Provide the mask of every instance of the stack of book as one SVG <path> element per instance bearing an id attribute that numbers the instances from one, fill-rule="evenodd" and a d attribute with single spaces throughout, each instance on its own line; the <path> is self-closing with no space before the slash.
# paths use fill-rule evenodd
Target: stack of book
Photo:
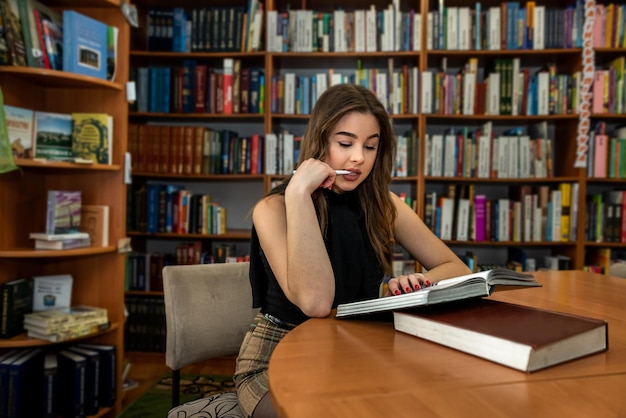
<path id="1" fill-rule="evenodd" d="M 85 232 L 74 232 L 70 233 L 58 234 L 36 233 L 30 233 L 29 237 L 35 240 L 35 249 L 48 250 L 63 250 L 87 247 L 91 246 L 91 241 L 89 233 Z"/>
<path id="2" fill-rule="evenodd" d="M 54 342 L 60 342 L 69 340 L 96 333 L 104 330 L 109 327 L 108 313 L 106 308 L 87 306 L 82 305 L 64 309 L 59 309 L 34 312 L 24 315 L 24 327 L 27 331 L 28 337 Z"/>

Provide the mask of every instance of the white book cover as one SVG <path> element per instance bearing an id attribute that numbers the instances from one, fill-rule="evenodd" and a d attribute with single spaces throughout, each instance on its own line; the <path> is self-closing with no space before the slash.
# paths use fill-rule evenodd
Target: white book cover
<path id="1" fill-rule="evenodd" d="M 509 214 L 510 210 L 510 199 L 502 198 L 498 200 L 498 241 L 508 241 L 510 236 L 510 223 L 509 225 L 510 218 Z"/>
<path id="2" fill-rule="evenodd" d="M 427 26 L 426 31 L 427 29 L 426 38 L 426 47 L 427 51 L 433 50 L 433 29 L 434 21 L 433 23 L 435 13 L 437 12 L 428 12 L 427 17 L 427 23 L 426 21 Z"/>
<path id="3" fill-rule="evenodd" d="M 520 58 L 513 58 L 512 61 L 513 66 L 512 69 L 512 115 L 516 116 L 520 114 L 519 102 L 520 90 Z"/>
<path id="4" fill-rule="evenodd" d="M 376 95 L 378 99 L 386 110 L 389 111 L 390 109 L 388 90 L 388 77 L 386 73 L 382 72 L 376 72 Z"/>
<path id="5" fill-rule="evenodd" d="M 500 73 L 490 73 L 487 80 L 487 114 L 492 115 L 499 115 L 500 111 L 500 88 L 501 80 Z"/>
<path id="6" fill-rule="evenodd" d="M 522 240 L 527 242 L 532 240 L 532 224 L 534 207 L 533 204 L 533 194 L 529 193 L 523 196 L 523 229 Z"/>
<path id="7" fill-rule="evenodd" d="M 523 135 L 519 137 L 519 178 L 531 178 L 531 172 L 530 139 L 529 135 Z"/>
<path id="8" fill-rule="evenodd" d="M 283 153 L 282 174 L 287 175 L 293 174 L 294 166 L 294 135 L 286 131 L 282 133 L 283 148 Z"/>
<path id="9" fill-rule="evenodd" d="M 421 51 L 421 46 L 422 38 L 421 40 L 422 23 L 421 14 L 416 12 L 413 16 L 413 51 Z"/>
<path id="10" fill-rule="evenodd" d="M 431 175 L 434 176 L 439 177 L 443 175 L 443 146 L 444 139 L 442 134 L 436 134 L 432 135 L 431 158 L 432 166 L 432 170 Z"/>
<path id="11" fill-rule="evenodd" d="M 509 150 L 510 142 L 509 137 L 505 136 L 499 136 L 497 139 L 497 165 L 496 170 L 498 178 L 509 178 L 508 166 L 509 162 Z"/>
<path id="12" fill-rule="evenodd" d="M 383 10 L 383 32 L 381 35 L 381 51 L 388 52 L 393 50 L 394 39 L 393 39 L 395 31 L 393 28 L 394 24 L 394 19 L 392 6 L 388 5 L 390 6 Z"/>
<path id="13" fill-rule="evenodd" d="M 370 9 L 366 10 L 366 25 L 365 29 L 366 45 L 366 52 L 377 52 L 377 13 L 374 5 L 371 5 Z"/>
<path id="14" fill-rule="evenodd" d="M 508 178 L 519 178 L 519 159 L 520 155 L 519 150 L 519 136 L 509 136 L 508 139 L 509 144 L 508 147 L 508 154 L 509 158 L 507 166 L 508 166 Z"/>
<path id="15" fill-rule="evenodd" d="M 470 217 L 470 203 L 469 199 L 462 198 L 458 200 L 457 215 L 457 221 L 456 240 L 461 241 L 468 241 L 468 236 Z"/>
<path id="16" fill-rule="evenodd" d="M 488 50 L 501 50 L 501 11 L 500 7 L 490 7 L 489 10 L 488 23 L 489 21 L 488 42 Z"/>
<path id="17" fill-rule="evenodd" d="M 463 115 L 473 115 L 474 113 L 475 94 L 476 80 L 476 73 L 470 72 L 463 74 Z"/>
<path id="18" fill-rule="evenodd" d="M 432 160 L 431 156 L 432 140 L 431 136 L 426 132 L 424 139 L 423 168 L 423 172 L 424 176 L 430 176 L 432 172 Z"/>
<path id="19" fill-rule="evenodd" d="M 537 74 L 537 115 L 549 115 L 549 97 L 550 93 L 549 78 L 549 73 L 546 71 L 542 71 Z"/>
<path id="20" fill-rule="evenodd" d="M 67 308 L 71 306 L 73 279 L 71 275 L 66 274 L 60 275 L 53 275 L 37 276 L 33 277 L 33 311 L 40 311 Z"/>
<path id="21" fill-rule="evenodd" d="M 447 31 L 447 50 L 455 50 L 459 49 L 458 42 L 459 11 L 458 7 L 447 7 L 447 23 L 446 27 Z"/>
<path id="22" fill-rule="evenodd" d="M 278 41 L 279 36 L 277 32 L 278 13 L 277 10 L 266 10 L 266 43 L 268 52 L 282 52 L 282 36 L 280 36 L 280 44 Z"/>
<path id="23" fill-rule="evenodd" d="M 341 10 L 336 10 L 333 12 L 334 24 L 333 28 L 334 42 L 334 52 L 347 52 L 347 49 L 345 39 L 345 11 Z"/>
<path id="24" fill-rule="evenodd" d="M 440 199 L 441 207 L 441 224 L 441 240 L 452 240 L 452 229 L 454 214 L 454 198 L 443 197 Z"/>
<path id="25" fill-rule="evenodd" d="M 354 10 L 354 50 L 357 52 L 366 52 L 366 37 L 365 33 L 366 29 L 366 25 L 365 10 Z"/>
<path id="26" fill-rule="evenodd" d="M 302 43 L 303 51 L 308 52 L 313 52 L 313 10 L 304 10 L 304 34 Z"/>
<path id="27" fill-rule="evenodd" d="M 328 75 L 325 73 L 317 73 L 316 76 L 316 82 L 317 80 L 316 89 L 316 97 L 319 98 L 323 92 L 325 92 L 328 87 Z"/>
<path id="28" fill-rule="evenodd" d="M 276 154 L 278 144 L 277 137 L 275 133 L 267 133 L 265 137 L 265 174 L 269 175 L 273 175 L 277 174 L 277 152 Z"/>
<path id="29" fill-rule="evenodd" d="M 295 105 L 296 73 L 285 73 L 284 78 L 284 95 L 283 110 L 285 114 L 295 114 Z"/>
<path id="30" fill-rule="evenodd" d="M 533 37 L 533 49 L 540 50 L 545 48 L 545 6 L 541 6 L 537 5 L 534 9 L 534 15 L 533 22 L 534 20 Z"/>
<path id="31" fill-rule="evenodd" d="M 471 50 L 471 44 L 472 36 L 471 32 L 472 28 L 470 8 L 468 7 L 459 7 L 458 12 L 458 50 Z"/>
<path id="32" fill-rule="evenodd" d="M 402 21 L 402 14 L 400 10 L 400 0 L 392 0 L 393 18 L 394 16 L 393 29 L 394 27 L 393 37 L 393 41 L 392 46 L 394 51 L 400 51 L 402 42 L 402 32 L 403 28 Z"/>
<path id="33" fill-rule="evenodd" d="M 422 79 L 421 102 L 421 109 L 422 113 L 428 114 L 432 113 L 433 83 L 433 73 L 430 71 L 423 71 L 421 79 Z"/>
<path id="34" fill-rule="evenodd" d="M 443 177 L 455 177 L 456 173 L 456 136 L 452 134 L 446 134 L 444 137 L 444 156 Z"/>
<path id="35" fill-rule="evenodd" d="M 478 139 L 479 143 L 478 146 L 479 148 L 478 153 L 478 164 L 477 177 L 482 178 L 490 178 L 491 146 L 491 139 L 485 135 L 481 135 Z"/>

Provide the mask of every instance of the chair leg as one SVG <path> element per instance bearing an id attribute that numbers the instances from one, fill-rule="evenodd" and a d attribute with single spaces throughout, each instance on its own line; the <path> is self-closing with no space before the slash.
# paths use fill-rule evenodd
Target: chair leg
<path id="1" fill-rule="evenodd" d="M 180 405 L 180 382 L 181 374 L 180 376 L 180 371 L 179 369 L 177 370 L 173 370 L 172 373 L 172 407 L 176 407 L 176 406 Z"/>

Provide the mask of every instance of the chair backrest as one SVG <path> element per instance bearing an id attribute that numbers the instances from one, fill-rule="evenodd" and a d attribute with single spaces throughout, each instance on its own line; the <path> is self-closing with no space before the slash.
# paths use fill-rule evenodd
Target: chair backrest
<path id="1" fill-rule="evenodd" d="M 194 265 L 169 266 L 163 267 L 163 277 L 167 335 L 166 342 L 166 364 L 174 370 L 212 358 L 237 353 L 245 334 L 258 310 L 252 308 L 252 299 L 249 278 L 249 262 Z"/>
<path id="2" fill-rule="evenodd" d="M 619 262 L 611 264 L 608 271 L 608 275 L 622 278 L 626 278 L 626 263 Z"/>

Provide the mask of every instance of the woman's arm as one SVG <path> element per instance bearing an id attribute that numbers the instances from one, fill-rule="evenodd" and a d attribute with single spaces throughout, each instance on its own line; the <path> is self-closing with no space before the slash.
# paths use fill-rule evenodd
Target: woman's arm
<path id="1" fill-rule="evenodd" d="M 331 186 L 335 175 L 328 165 L 318 161 L 300 164 L 296 175 L 292 178 L 285 192 L 285 196 L 273 195 L 265 198 L 258 203 L 253 212 L 253 221 L 258 234 L 261 246 L 281 288 L 289 300 L 300 308 L 309 317 L 325 317 L 330 313 L 335 293 L 334 275 L 322 236 L 311 196 L 312 192 L 330 181 Z"/>
<path id="2" fill-rule="evenodd" d="M 390 193 L 397 210 L 397 216 L 394 228 L 395 236 L 398 243 L 404 248 L 423 266 L 428 270 L 425 277 L 419 273 L 410 277 L 402 276 L 397 280 L 391 280 L 389 284 L 389 290 L 391 294 L 397 293 L 396 289 L 406 293 L 406 288 L 415 289 L 415 283 L 423 284 L 426 280 L 433 282 L 443 279 L 471 273 L 469 269 L 444 242 L 439 239 L 424 223 L 420 217 L 404 202 L 396 194 Z"/>

